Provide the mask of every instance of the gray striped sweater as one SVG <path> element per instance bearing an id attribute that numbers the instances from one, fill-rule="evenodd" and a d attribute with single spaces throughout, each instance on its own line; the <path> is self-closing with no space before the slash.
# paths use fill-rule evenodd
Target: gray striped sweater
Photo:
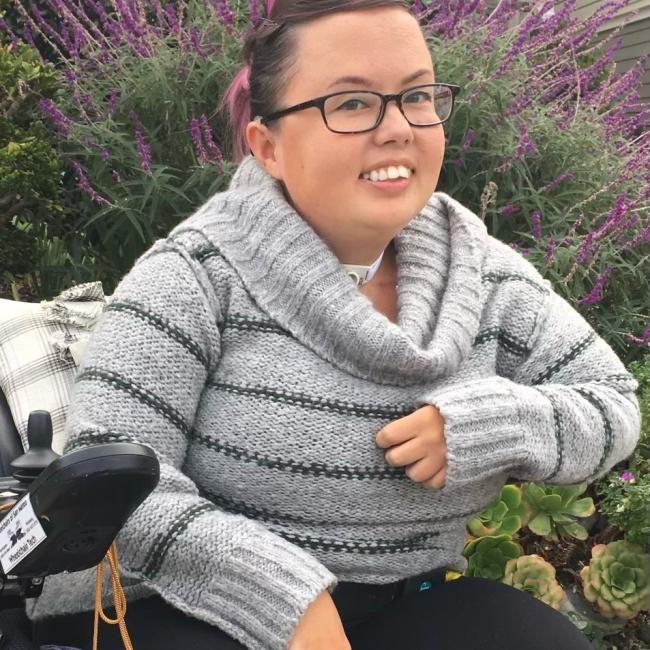
<path id="1" fill-rule="evenodd" d="M 494 497 L 507 478 L 571 484 L 598 476 L 633 451 L 640 428 L 634 381 L 609 347 L 521 256 L 489 235 L 478 218 L 449 197 L 438 192 L 395 240 L 398 270 L 398 323 L 389 322 L 356 288 L 328 248 L 288 204 L 276 182 L 249 157 L 239 168 L 228 191 L 217 195 L 144 255 L 121 283 L 94 336 L 78 378 L 68 424 L 70 448 L 106 441 L 135 440 L 152 446 L 160 458 L 163 473 L 158 488 L 130 520 L 118 540 L 127 596 L 132 599 L 156 593 L 188 614 L 218 626 L 250 648 L 284 649 L 301 614 L 316 595 L 339 580 L 378 583 L 393 581 L 440 566 L 462 570 L 465 523 Z M 447 484 L 439 492 L 422 486 L 387 464 L 373 440 L 379 428 L 425 404 L 433 404 L 441 410 L 448 450 Z M 88 572 L 48 578 L 43 596 L 30 607 L 33 618 L 91 609 L 93 580 Z"/>

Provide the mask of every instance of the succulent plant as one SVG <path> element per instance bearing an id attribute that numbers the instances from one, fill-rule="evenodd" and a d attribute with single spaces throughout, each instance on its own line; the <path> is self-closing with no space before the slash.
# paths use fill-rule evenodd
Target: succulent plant
<path id="1" fill-rule="evenodd" d="M 484 577 L 499 580 L 503 578 L 506 561 L 521 556 L 523 551 L 520 545 L 512 540 L 510 535 L 503 534 L 495 536 L 487 536 L 472 540 L 464 547 L 463 554 L 468 559 L 468 565 L 465 575 L 479 577 Z"/>
<path id="2" fill-rule="evenodd" d="M 595 604 L 601 614 L 607 618 L 631 619 L 641 611 L 650 609 L 650 555 L 644 553 L 641 547 L 623 540 L 594 546 L 592 550 L 592 558 L 589 565 L 584 567 L 580 573 L 583 583 L 583 591 L 587 600 Z"/>
<path id="3" fill-rule="evenodd" d="M 593 501 L 590 497 L 578 498 L 586 490 L 586 483 L 569 486 L 556 486 L 538 485 L 534 483 L 525 483 L 522 488 L 523 498 L 531 508 L 530 518 L 527 524 L 530 530 L 534 533 L 552 540 L 556 541 L 561 537 L 572 537 L 584 541 L 588 535 L 587 530 L 576 521 L 576 517 L 587 517 L 594 513 L 595 509 Z"/>
<path id="4" fill-rule="evenodd" d="M 526 592 L 549 605 L 555 609 L 559 609 L 561 601 L 564 597 L 564 591 L 557 581 L 555 569 L 551 564 L 536 554 L 531 554 L 512 559 L 506 563 L 502 582 Z"/>
<path id="5" fill-rule="evenodd" d="M 468 530 L 474 537 L 491 536 L 503 534 L 513 535 L 527 522 L 530 511 L 528 504 L 522 500 L 522 490 L 516 485 L 508 484 L 503 487 L 500 493 L 481 513 L 470 520 L 467 525 Z"/>

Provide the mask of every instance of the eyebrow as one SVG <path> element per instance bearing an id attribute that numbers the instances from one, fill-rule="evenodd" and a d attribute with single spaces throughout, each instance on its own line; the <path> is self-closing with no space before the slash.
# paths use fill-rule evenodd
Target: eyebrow
<path id="1" fill-rule="evenodd" d="M 347 76 L 339 78 L 329 85 L 328 88 L 341 84 L 355 84 L 366 87 L 370 87 L 372 84 L 369 80 L 363 77 L 355 76 Z M 413 81 L 426 74 L 431 74 L 431 70 L 427 69 L 420 69 L 402 80 L 401 85 L 405 85 Z"/>

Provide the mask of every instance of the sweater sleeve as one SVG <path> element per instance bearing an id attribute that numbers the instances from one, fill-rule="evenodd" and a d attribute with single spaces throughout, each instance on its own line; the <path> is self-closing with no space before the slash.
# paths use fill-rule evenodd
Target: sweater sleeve
<path id="1" fill-rule="evenodd" d="M 635 392 L 637 384 L 613 351 L 563 298 L 550 291 L 538 316 L 529 346 L 529 354 L 509 377 L 488 377 L 450 386 L 434 392 L 422 401 L 435 405 L 442 413 L 447 444 L 448 484 L 474 481 L 491 475 L 504 474 L 512 479 L 567 484 L 593 480 L 633 452 L 639 436 L 640 414 Z"/>
<path id="2" fill-rule="evenodd" d="M 321 592 L 336 583 L 333 574 L 308 553 L 243 516 L 228 514 L 200 495 L 199 487 L 182 471 L 204 385 L 220 357 L 220 305 L 203 267 L 178 245 L 162 242 L 140 261 L 119 286 L 92 340 L 78 378 L 70 416 L 68 449 L 101 442 L 134 441 L 153 447 L 161 464 L 161 480 L 153 493 L 128 521 L 118 539 L 121 566 L 128 582 L 142 582 L 177 608 L 218 627 L 250 648 L 283 649 L 308 604 Z"/>

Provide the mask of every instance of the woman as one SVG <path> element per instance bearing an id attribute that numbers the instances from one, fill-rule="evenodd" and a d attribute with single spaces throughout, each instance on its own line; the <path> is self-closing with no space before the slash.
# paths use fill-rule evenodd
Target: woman
<path id="1" fill-rule="evenodd" d="M 595 478 L 634 450 L 639 424 L 634 382 L 611 350 L 516 252 L 488 236 L 480 220 L 446 195 L 434 194 L 444 152 L 443 122 L 450 114 L 455 88 L 438 84 L 419 25 L 401 1 L 295 0 L 277 3 L 267 21 L 249 38 L 248 62 L 229 93 L 251 155 L 243 160 L 228 192 L 216 196 L 142 257 L 120 286 L 96 334 L 79 378 L 69 423 L 70 447 L 105 441 L 134 440 L 153 446 L 162 462 L 162 478 L 156 492 L 129 522 L 118 541 L 129 606 L 128 621 L 135 647 L 342 649 L 349 648 L 586 648 L 590 646 L 565 618 L 526 594 L 492 581 L 466 578 L 446 582 L 451 570 L 462 571 L 465 523 L 496 495 L 507 478 L 568 484 Z M 78 642 L 69 632 L 89 628 L 92 587 L 91 577 L 51 578 L 33 612 L 49 642 Z"/>

